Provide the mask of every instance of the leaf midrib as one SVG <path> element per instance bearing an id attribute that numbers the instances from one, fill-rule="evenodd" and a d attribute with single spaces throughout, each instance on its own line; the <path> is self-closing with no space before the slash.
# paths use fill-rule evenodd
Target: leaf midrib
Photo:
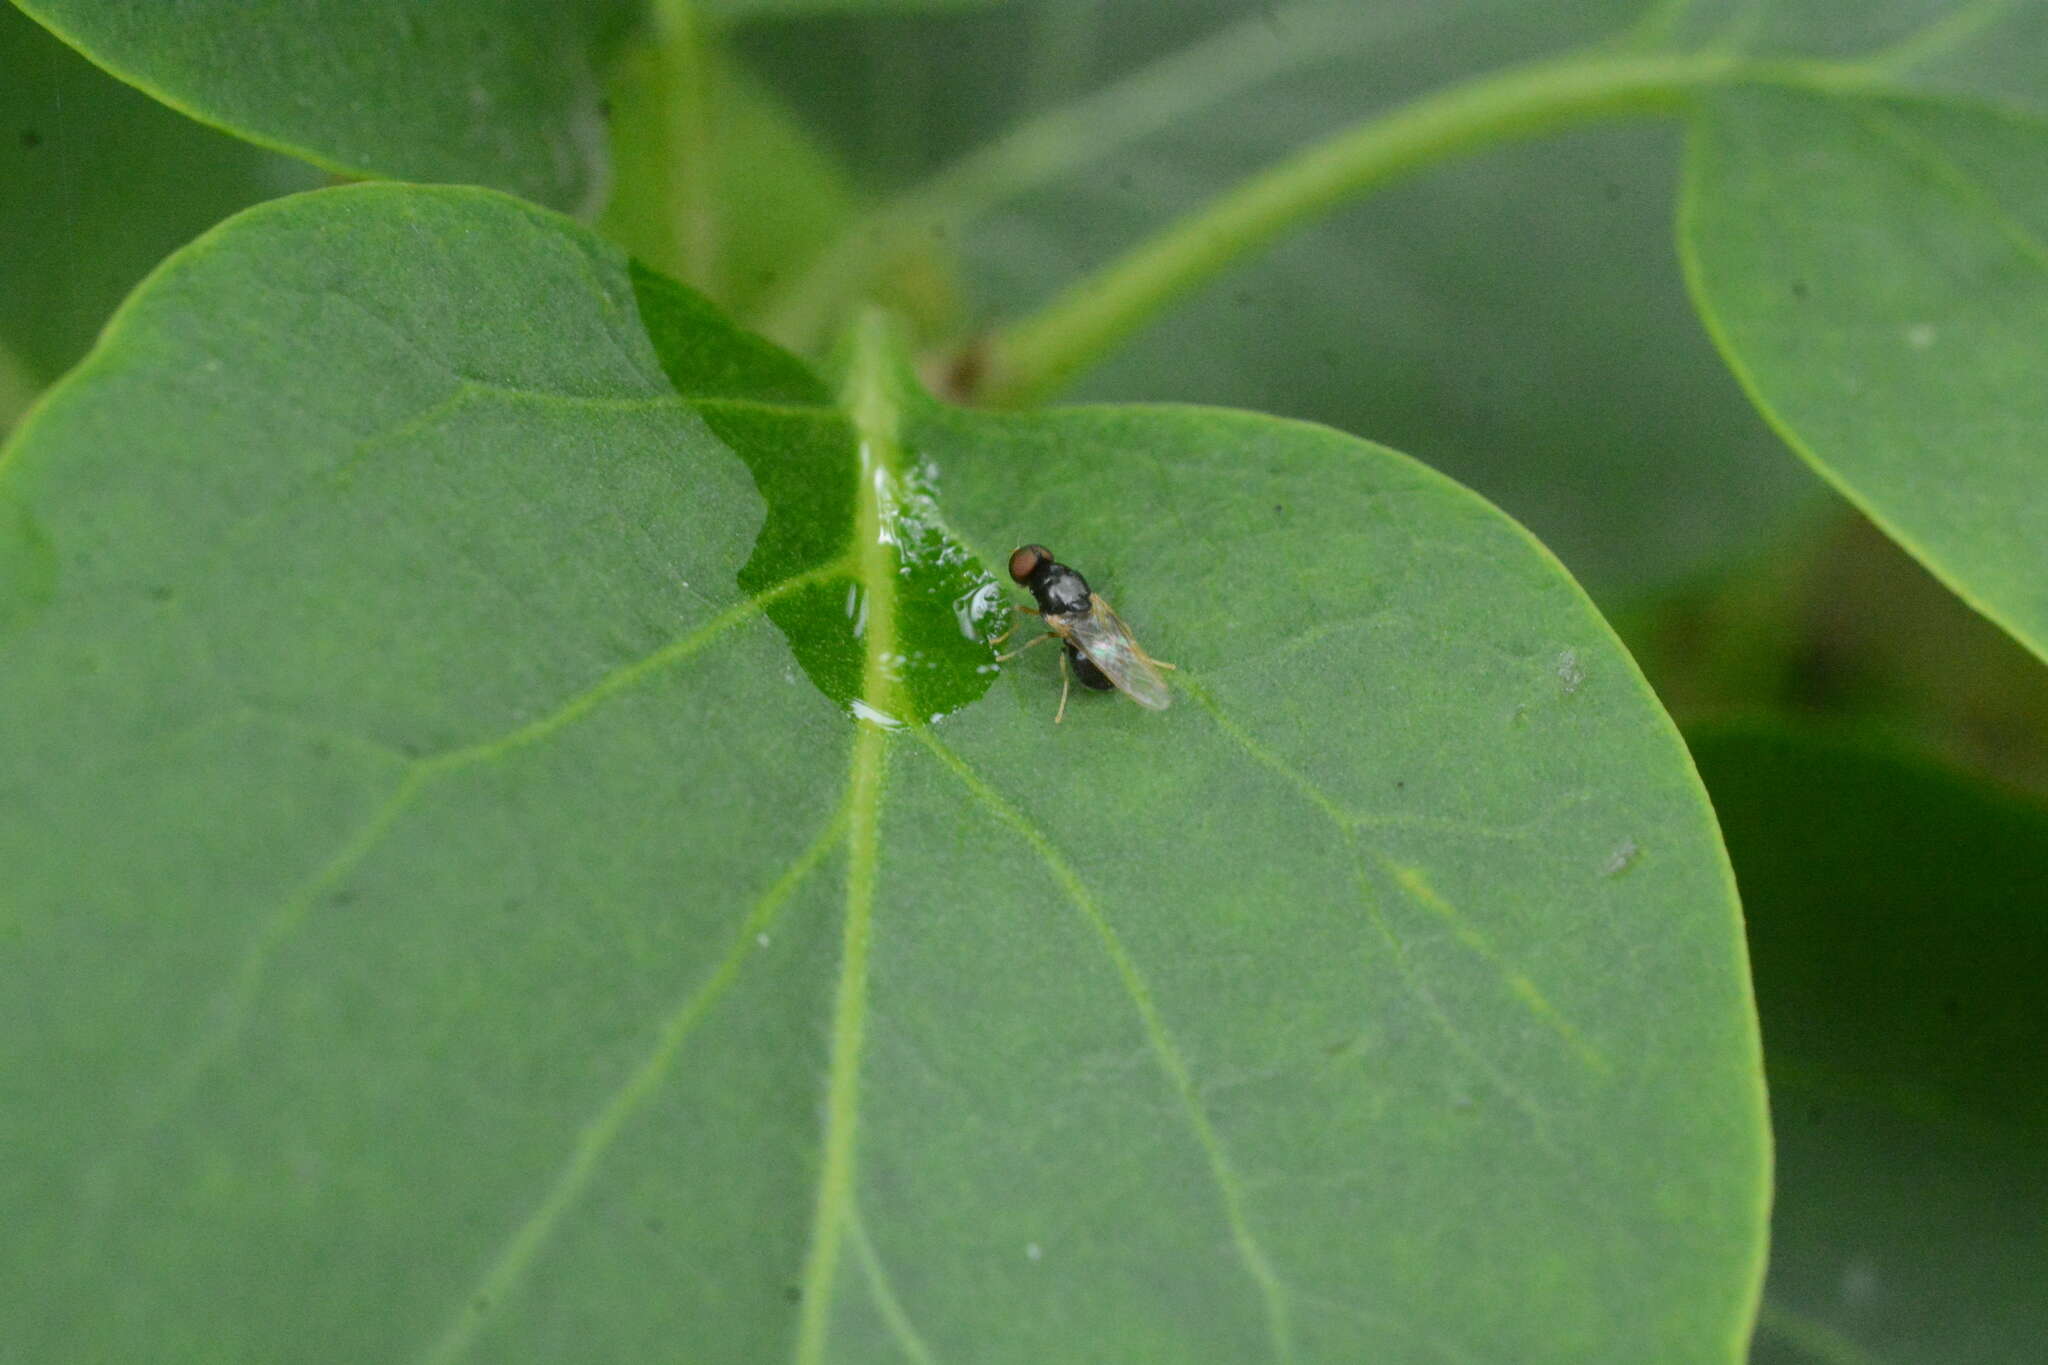
<path id="1" fill-rule="evenodd" d="M 758 938 L 772 930 L 782 910 L 800 886 L 836 846 L 846 831 L 849 807 L 844 800 L 815 837 L 754 902 L 736 930 L 726 952 L 710 976 L 692 987 L 669 1012 L 658 1034 L 656 1045 L 581 1128 L 572 1154 L 531 1214 L 509 1237 L 462 1301 L 440 1339 L 420 1357 L 421 1365 L 446 1365 L 464 1355 L 489 1313 L 523 1275 L 562 1216 L 570 1210 L 596 1174 L 604 1156 L 628 1122 L 661 1085 L 687 1037 L 735 983 L 744 964 L 758 948 Z"/>
<path id="2" fill-rule="evenodd" d="M 834 996 L 822 1153 L 810 1241 L 801 1276 L 799 1325 L 793 1353 L 797 1365 L 815 1365 L 824 1360 L 841 1250 L 854 1209 L 854 1168 L 859 1117 L 859 1074 L 865 1035 L 868 967 L 879 843 L 879 825 L 888 737 L 881 719 L 906 715 L 885 662 L 895 650 L 897 572 L 883 522 L 883 486 L 896 477 L 900 459 L 900 404 L 888 323 L 878 314 L 868 314 L 857 326 L 841 401 L 858 443 L 854 544 L 847 549 L 866 600 L 861 703 L 848 777 L 847 866 L 840 974 Z"/>

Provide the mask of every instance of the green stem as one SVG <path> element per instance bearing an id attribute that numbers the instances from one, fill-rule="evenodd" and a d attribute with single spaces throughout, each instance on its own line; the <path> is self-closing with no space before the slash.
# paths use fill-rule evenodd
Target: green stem
<path id="1" fill-rule="evenodd" d="M 1631 55 L 1609 51 L 1511 69 L 1437 92 L 1311 146 L 1234 188 L 1062 293 L 1040 311 L 1012 325 L 992 339 L 988 380 L 977 398 L 994 404 L 1019 405 L 1039 400 L 1153 318 L 1163 307 L 1290 229 L 1395 178 L 1467 151 L 1534 136 L 1598 118 L 1671 112 L 1697 89 L 1742 81 L 1836 90 L 1869 80 L 1860 67 L 1750 62 L 1726 53 Z"/>
<path id="2" fill-rule="evenodd" d="M 693 0 L 656 0 L 654 22 L 664 87 L 671 101 L 667 110 L 666 149 L 667 197 L 677 264 L 683 279 L 714 298 L 718 294 L 721 245 L 716 178 L 713 71 L 706 25 Z"/>
<path id="3" fill-rule="evenodd" d="M 1292 69 L 1360 46 L 1379 29 L 1361 30 L 1355 15 L 1323 4 L 1291 6 L 1232 25 L 1086 96 L 1039 114 L 860 218 L 792 282 L 770 296 L 760 311 L 759 329 L 795 350 L 811 351 L 849 300 L 862 294 L 891 259 L 930 240 L 934 232 L 951 232 L 994 207 L 1230 100 Z M 1269 31 L 1277 25 L 1283 36 L 1275 41 Z"/>

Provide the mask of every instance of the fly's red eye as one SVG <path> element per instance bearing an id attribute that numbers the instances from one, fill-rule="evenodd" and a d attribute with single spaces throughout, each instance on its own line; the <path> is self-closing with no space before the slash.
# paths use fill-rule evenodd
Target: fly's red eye
<path id="1" fill-rule="evenodd" d="M 1014 551 L 1010 558 L 1008 569 L 1013 580 L 1020 584 L 1026 583 L 1042 564 L 1051 560 L 1050 552 L 1041 546 L 1033 544 L 1020 547 Z"/>

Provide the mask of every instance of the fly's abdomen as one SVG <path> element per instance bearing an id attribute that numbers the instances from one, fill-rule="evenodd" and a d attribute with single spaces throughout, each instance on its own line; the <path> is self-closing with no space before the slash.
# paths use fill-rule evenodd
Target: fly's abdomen
<path id="1" fill-rule="evenodd" d="M 1084 686 L 1097 690 L 1113 690 L 1114 684 L 1088 656 L 1071 643 L 1067 643 L 1064 647 L 1078 679 Z"/>

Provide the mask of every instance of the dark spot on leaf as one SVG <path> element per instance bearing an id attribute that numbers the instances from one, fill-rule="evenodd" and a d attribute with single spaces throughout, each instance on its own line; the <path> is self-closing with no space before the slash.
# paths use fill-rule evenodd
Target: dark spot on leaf
<path id="1" fill-rule="evenodd" d="M 1276 514 L 1280 514 L 1284 513 L 1284 506 L 1280 504 L 1275 504 L 1272 509 Z"/>
<path id="2" fill-rule="evenodd" d="M 1603 198 L 1610 203 L 1617 202 L 1623 197 L 1623 188 L 1619 183 L 1609 181 L 1603 187 Z"/>
<path id="3" fill-rule="evenodd" d="M 42 139 L 38 131 L 32 128 L 23 128 L 19 135 L 20 144 L 23 148 L 32 150 L 41 145 Z"/>
<path id="4" fill-rule="evenodd" d="M 1396 780 L 1395 785 L 1397 789 L 1405 789 L 1405 780 Z"/>
<path id="5" fill-rule="evenodd" d="M 1340 358 L 1338 352 L 1333 348 L 1321 348 L 1318 352 L 1318 357 L 1326 367 L 1334 369 L 1338 367 Z"/>
<path id="6" fill-rule="evenodd" d="M 320 740 L 312 743 L 310 751 L 314 758 L 324 760 L 332 757 L 333 747 L 328 741 Z"/>
<path id="7" fill-rule="evenodd" d="M 491 1300 L 487 1295 L 479 1294 L 473 1299 L 472 1304 L 473 1309 L 479 1312 L 486 1311 L 491 1307 Z"/>
<path id="8" fill-rule="evenodd" d="M 801 1286 L 794 1284 L 785 1285 L 783 1296 L 786 1301 L 793 1304 L 800 1302 L 802 1297 Z"/>
<path id="9" fill-rule="evenodd" d="M 1960 998 L 1952 994 L 1943 998 L 1940 1005 L 1941 1011 L 1945 1018 L 1953 1020 L 1960 1016 L 1962 1008 Z"/>
<path id="10" fill-rule="evenodd" d="M 1247 290 L 1239 290 L 1233 292 L 1231 297 L 1234 304 L 1241 307 L 1250 306 L 1254 300 L 1252 293 Z"/>
<path id="11" fill-rule="evenodd" d="M 1809 288 L 1806 282 L 1802 280 L 1793 280 L 1790 285 L 1790 291 L 1795 298 L 1803 299 L 1809 296 Z"/>
<path id="12" fill-rule="evenodd" d="M 1128 192 L 1133 191 L 1135 182 L 1133 175 L 1128 172 L 1121 172 L 1115 178 L 1115 184 L 1118 191 Z"/>
<path id="13" fill-rule="evenodd" d="M 597 107 L 600 117 L 607 120 L 611 119 L 613 115 L 613 103 L 608 99 L 601 99 Z"/>
<path id="14" fill-rule="evenodd" d="M 345 907 L 354 903 L 359 899 L 359 892 L 352 888 L 341 888 L 328 897 L 328 903 L 335 907 Z"/>
<path id="15" fill-rule="evenodd" d="M 174 596 L 174 591 L 170 586 L 160 585 L 148 589 L 148 596 L 151 601 L 162 603 L 170 601 Z"/>
<path id="16" fill-rule="evenodd" d="M 649 1217 L 645 1220 L 644 1225 L 648 1231 L 657 1234 L 665 1232 L 666 1228 L 665 1220 L 659 1217 Z"/>

